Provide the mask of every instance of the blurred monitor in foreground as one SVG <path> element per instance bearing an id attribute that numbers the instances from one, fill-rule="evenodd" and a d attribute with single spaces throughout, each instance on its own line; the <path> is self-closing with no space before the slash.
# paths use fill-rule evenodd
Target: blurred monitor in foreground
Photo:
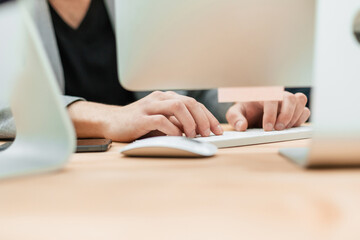
<path id="1" fill-rule="evenodd" d="M 25 6 L 26 0 L 20 1 L 10 1 L 0 5 L 0 31 L 3 35 L 0 39 L 0 108 L 10 108 L 16 125 L 16 138 L 12 145 L 4 151 L 0 152 L 0 179 L 43 172 L 58 170 L 63 167 L 75 149 L 75 133 L 71 122 L 65 109 L 62 105 L 59 88 L 56 82 L 55 77 L 45 51 L 41 42 L 39 34 L 31 17 Z"/>

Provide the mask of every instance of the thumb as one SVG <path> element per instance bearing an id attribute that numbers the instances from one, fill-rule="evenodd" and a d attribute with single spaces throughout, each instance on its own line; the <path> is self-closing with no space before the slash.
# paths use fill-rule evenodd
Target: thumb
<path id="1" fill-rule="evenodd" d="M 246 118 L 245 117 L 245 113 L 244 108 L 241 103 L 237 103 L 230 107 L 226 115 L 226 118 L 230 125 L 237 131 L 246 131 L 248 127 L 248 122 Z"/>

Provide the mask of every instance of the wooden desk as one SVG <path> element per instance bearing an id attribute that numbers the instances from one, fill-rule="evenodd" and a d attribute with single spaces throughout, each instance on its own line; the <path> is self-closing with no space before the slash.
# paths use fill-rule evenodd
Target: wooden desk
<path id="1" fill-rule="evenodd" d="M 25 239 L 50 240 L 62 239 L 119 239 L 123 240 L 136 239 L 309 239 L 360 239 L 360 169 L 322 170 L 303 170 L 289 162 L 278 154 L 279 147 L 300 147 L 308 144 L 309 140 L 297 141 L 220 150 L 216 157 L 205 159 L 144 159 L 123 157 L 117 152 L 124 144 L 115 144 L 109 152 L 93 154 L 75 154 L 62 172 L 2 181 L 0 183 L 0 240 Z"/>

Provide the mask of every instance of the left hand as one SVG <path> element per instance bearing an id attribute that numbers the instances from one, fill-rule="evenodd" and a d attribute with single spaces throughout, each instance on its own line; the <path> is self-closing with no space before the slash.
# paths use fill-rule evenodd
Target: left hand
<path id="1" fill-rule="evenodd" d="M 283 101 L 256 102 L 238 103 L 234 104 L 227 112 L 226 117 L 230 125 L 237 131 L 244 131 L 250 128 L 262 127 L 265 131 L 282 130 L 294 127 L 297 127 L 305 123 L 310 116 L 310 111 L 306 106 L 307 98 L 304 94 L 300 93 L 293 94 L 285 91 Z"/>

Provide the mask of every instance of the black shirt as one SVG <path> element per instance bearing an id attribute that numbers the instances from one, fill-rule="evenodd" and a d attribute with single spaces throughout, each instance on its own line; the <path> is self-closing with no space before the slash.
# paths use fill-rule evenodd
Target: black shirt
<path id="1" fill-rule="evenodd" d="M 11 0 L 0 0 L 0 4 L 3 3 L 13 1 Z"/>
<path id="2" fill-rule="evenodd" d="M 118 80 L 116 50 L 116 45 L 114 31 L 111 24 L 108 13 L 103 0 L 92 0 L 87 13 L 83 20 L 77 29 L 74 29 L 67 24 L 63 20 L 50 5 L 51 14 L 65 77 L 65 95 L 82 97 L 87 100 L 106 104 L 121 105 L 127 105 L 135 100 L 134 95 L 122 87 Z"/>

